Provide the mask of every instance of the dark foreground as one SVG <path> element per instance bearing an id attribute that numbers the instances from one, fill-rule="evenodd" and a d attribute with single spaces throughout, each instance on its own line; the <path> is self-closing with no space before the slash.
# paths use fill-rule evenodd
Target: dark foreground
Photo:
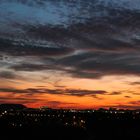
<path id="1" fill-rule="evenodd" d="M 75 140 L 97 140 L 106 139 L 115 140 L 126 139 L 139 140 L 140 138 L 140 126 L 139 126 L 136 124 L 132 124 L 130 123 L 129 125 L 124 123 L 112 122 L 97 122 L 94 128 L 89 130 L 90 129 L 85 130 L 80 128 L 76 128 L 70 127 L 69 128 L 57 126 L 47 127 L 49 126 L 43 127 L 37 127 L 31 126 L 33 127 L 15 128 L 2 128 L 1 131 L 1 138 L 5 140 L 6 139 L 11 140 L 9 139 L 25 140 L 29 139 L 48 140 L 57 140 L 55 139 L 62 140 L 68 140 L 66 139 Z"/>
<path id="2" fill-rule="evenodd" d="M 20 111 L 7 111 L 1 112 L 0 123 L 0 128 L 1 132 L 0 137 L 5 140 L 6 139 L 11 140 L 9 139 L 20 140 L 26 140 L 30 139 L 32 140 L 36 139 L 41 140 L 68 140 L 66 139 L 75 140 L 101 140 L 105 139 L 116 140 L 125 139 L 140 140 L 140 113 L 135 111 L 136 112 L 132 112 L 126 111 L 128 112 L 105 111 L 77 111 L 51 110 L 25 110 Z"/>

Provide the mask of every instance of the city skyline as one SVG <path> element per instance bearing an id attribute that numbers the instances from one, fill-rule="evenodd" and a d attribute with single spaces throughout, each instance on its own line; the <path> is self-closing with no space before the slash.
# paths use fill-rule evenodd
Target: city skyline
<path id="1" fill-rule="evenodd" d="M 139 0 L 110 0 L 86 0 L 86 2 L 82 0 L 77 0 L 67 1 L 63 0 L 57 1 L 46 0 L 42 1 L 34 0 L 26 1 L 16 0 L 11 1 L 9 0 L 1 1 L 0 2 L 0 86 L 0 104 L 5 103 L 9 103 L 22 104 L 34 108 L 44 106 L 55 108 L 95 109 L 104 108 L 140 109 L 140 64 L 139 60 L 140 56 L 140 11 Z"/>

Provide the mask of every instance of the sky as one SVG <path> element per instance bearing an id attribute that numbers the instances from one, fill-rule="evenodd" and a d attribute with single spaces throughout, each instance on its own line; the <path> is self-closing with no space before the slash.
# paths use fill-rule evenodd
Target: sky
<path id="1" fill-rule="evenodd" d="M 35 0 L 1 0 L 0 3 L 0 103 L 10 103 L 23 104 L 29 107 L 35 107 L 47 106 L 53 108 L 76 108 L 74 109 L 108 108 L 113 107 L 127 109 L 140 109 L 140 0 L 80 0 Z"/>

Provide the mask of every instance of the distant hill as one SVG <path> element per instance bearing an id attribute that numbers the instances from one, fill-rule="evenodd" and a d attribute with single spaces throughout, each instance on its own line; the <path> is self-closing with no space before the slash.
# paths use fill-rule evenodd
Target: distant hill
<path id="1" fill-rule="evenodd" d="M 0 110 L 21 110 L 26 108 L 27 107 L 21 104 L 0 104 Z"/>

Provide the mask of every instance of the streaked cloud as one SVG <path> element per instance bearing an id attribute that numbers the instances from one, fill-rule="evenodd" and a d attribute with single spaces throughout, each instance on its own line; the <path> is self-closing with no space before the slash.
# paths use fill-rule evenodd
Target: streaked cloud
<path id="1" fill-rule="evenodd" d="M 139 88 L 138 90 L 140 71 L 140 11 L 139 0 L 112 0 L 77 0 L 67 1 L 63 0 L 59 1 L 45 0 L 41 1 L 35 0 L 11 0 L 1 0 L 0 5 L 0 79 L 2 82 L 0 90 L 0 94 L 5 93 L 20 94 L 24 95 L 45 94 L 64 96 L 84 97 L 91 96 L 96 100 L 98 96 L 111 97 L 113 102 L 116 100 L 124 98 L 133 105 L 132 98 L 138 96 Z M 114 88 L 113 90 L 107 89 L 103 86 L 99 88 L 92 87 L 91 89 L 81 88 L 80 83 L 77 87 L 73 85 L 75 88 L 71 87 L 71 81 L 65 79 L 70 78 L 74 80 L 78 79 L 83 80 L 93 80 L 96 84 L 104 80 L 104 77 L 108 78 L 108 83 L 110 83 L 110 88 L 116 87 L 117 84 L 118 88 Z M 50 104 L 58 106 L 61 104 L 64 105 L 66 102 L 54 100 L 51 101 L 47 100 Z M 111 80 L 110 76 L 115 76 L 119 82 L 117 83 Z M 12 81 L 18 82 L 17 80 L 21 80 L 20 86 L 9 82 Z M 128 81 L 125 85 L 123 79 L 119 79 L 123 75 Z M 17 97 L 12 100 L 19 99 L 24 100 L 24 97 Z M 5 100 L 9 97 L 1 97 L 0 101 Z M 130 106 L 125 103 L 122 107 L 126 108 Z M 53 81 L 59 81 L 51 85 L 48 85 Z M 131 86 L 133 93 L 131 93 L 129 86 Z M 105 81 L 103 85 L 108 85 Z M 63 81 L 63 85 L 61 85 L 61 80 Z M 64 81 L 68 84 L 65 86 Z M 38 85 L 38 87 L 33 87 Z M 137 101 L 135 107 L 138 103 Z"/>

